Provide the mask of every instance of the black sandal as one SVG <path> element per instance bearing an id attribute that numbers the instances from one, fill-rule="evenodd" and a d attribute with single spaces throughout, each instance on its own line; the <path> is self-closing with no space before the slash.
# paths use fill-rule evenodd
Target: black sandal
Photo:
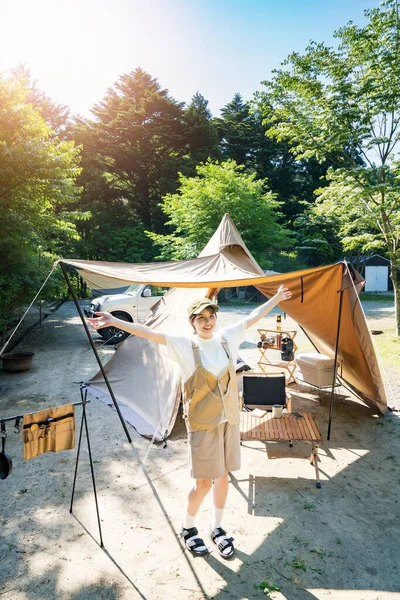
<path id="1" fill-rule="evenodd" d="M 228 537 L 225 531 L 222 527 L 218 527 L 210 532 L 210 537 L 216 546 L 218 550 L 220 555 L 225 559 L 230 559 L 234 555 L 235 549 L 233 543 L 234 538 Z"/>
<path id="2" fill-rule="evenodd" d="M 203 556 L 209 553 L 209 551 L 205 543 L 202 538 L 198 537 L 198 531 L 196 527 L 193 527 L 188 529 L 183 528 L 180 534 L 185 543 L 186 548 L 191 552 L 193 556 Z M 201 550 L 198 549 L 203 547 L 203 549 Z"/>

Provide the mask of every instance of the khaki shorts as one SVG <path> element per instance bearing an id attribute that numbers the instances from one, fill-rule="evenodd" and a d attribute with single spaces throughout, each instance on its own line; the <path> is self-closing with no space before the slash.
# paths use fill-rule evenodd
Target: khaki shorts
<path id="1" fill-rule="evenodd" d="M 191 477 L 195 479 L 215 479 L 223 476 L 226 472 L 240 470 L 240 425 L 231 425 L 226 421 L 213 429 L 209 430 L 188 432 L 189 456 L 189 463 L 191 471 Z"/>

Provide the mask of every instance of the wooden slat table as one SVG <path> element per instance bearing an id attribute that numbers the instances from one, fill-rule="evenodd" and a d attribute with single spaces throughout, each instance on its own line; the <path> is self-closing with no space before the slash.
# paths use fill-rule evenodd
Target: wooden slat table
<path id="1" fill-rule="evenodd" d="M 252 416 L 252 413 L 243 411 L 240 416 L 241 420 L 240 425 L 240 429 L 241 441 L 288 441 L 291 447 L 294 441 L 299 440 L 312 442 L 312 451 L 310 459 L 310 463 L 314 465 L 316 477 L 316 485 L 318 489 L 322 486 L 319 479 L 318 458 L 318 451 L 319 445 L 322 441 L 322 437 L 320 432 L 311 413 L 302 412 L 303 419 L 296 419 L 289 413 L 283 414 L 282 418 L 278 419 L 272 417 L 272 412 L 268 412 L 262 417 L 258 417 Z"/>

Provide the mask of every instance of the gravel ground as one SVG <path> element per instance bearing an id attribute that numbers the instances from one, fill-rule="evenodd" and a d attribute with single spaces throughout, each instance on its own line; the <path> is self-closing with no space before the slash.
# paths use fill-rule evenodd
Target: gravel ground
<path id="1" fill-rule="evenodd" d="M 270 595 L 277 600 L 400 600 L 398 561 L 400 526 L 397 517 L 400 498 L 399 487 L 400 425 L 398 417 L 385 418 L 343 393 L 335 399 L 331 440 L 327 441 L 328 404 L 305 386 L 291 386 L 294 410 L 312 412 L 324 438 L 318 455 L 322 489 L 316 489 L 314 470 L 309 464 L 310 444 L 298 442 L 290 449 L 286 443 L 246 443 L 242 448 L 242 469 L 231 474 L 229 497 L 224 524 L 235 539 L 236 557 L 227 563 L 213 551 L 204 559 L 193 559 L 181 546 L 178 535 L 186 497 L 191 485 L 186 466 L 187 448 L 184 426 L 179 418 L 166 447 L 152 446 L 129 426 L 133 442 L 128 445 L 116 413 L 94 398 L 88 408 L 90 436 L 105 549 L 100 547 L 87 450 L 83 444 L 72 516 L 69 511 L 76 451 L 46 454 L 28 462 L 23 462 L 20 437 L 8 429 L 6 452 L 13 458 L 13 473 L 0 484 L 0 600 L 166 600 L 196 600 L 205 599 L 254 600 L 265 597 L 261 584 L 268 582 L 281 589 Z M 79 400 L 79 384 L 98 369 L 73 304 L 67 302 L 21 342 L 17 349 L 35 351 L 33 368 L 27 373 L 9 374 L 0 371 L 0 416 L 24 413 Z M 240 355 L 252 365 L 257 363 L 257 330 L 249 330 Z M 252 307 L 222 307 L 220 318 L 227 322 L 251 311 Z M 367 307 L 381 329 L 386 318 L 394 328 L 389 308 Z M 199 516 L 199 530 L 206 539 L 211 505 L 208 497 Z M 273 328 L 275 320 L 273 312 L 259 327 Z M 98 343 L 104 362 L 114 351 Z M 299 333 L 297 339 L 301 350 L 307 350 L 307 340 Z"/>

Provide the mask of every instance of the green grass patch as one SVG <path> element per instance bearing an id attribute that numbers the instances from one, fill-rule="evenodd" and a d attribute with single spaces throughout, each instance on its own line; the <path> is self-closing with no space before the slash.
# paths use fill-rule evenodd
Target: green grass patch
<path id="1" fill-rule="evenodd" d="M 303 559 L 296 557 L 295 556 L 292 560 L 291 564 L 293 568 L 304 571 L 305 573 L 307 570 L 306 563 Z"/>
<path id="2" fill-rule="evenodd" d="M 387 373 L 391 372 L 400 375 L 400 362 L 399 358 L 400 354 L 400 338 L 395 337 L 395 329 L 388 331 L 384 331 L 383 334 L 372 336 L 378 359 L 383 367 L 383 377 L 385 377 L 385 371 Z"/>
<path id="3" fill-rule="evenodd" d="M 257 586 L 260 588 L 264 591 L 264 594 L 268 594 L 271 592 L 276 591 L 280 591 L 280 587 L 275 585 L 274 583 L 268 580 L 264 580 Z"/>
<path id="4" fill-rule="evenodd" d="M 377 301 L 390 302 L 394 305 L 394 295 L 387 294 L 377 294 L 369 292 L 364 292 L 366 293 L 361 293 L 360 298 L 361 302 L 368 301 Z"/>
<path id="5" fill-rule="evenodd" d="M 326 556 L 326 552 L 318 548 L 314 548 L 309 550 L 311 551 L 309 552 L 314 553 L 321 558 L 325 558 Z"/>
<path id="6" fill-rule="evenodd" d="M 231 307 L 238 306 L 259 306 L 264 303 L 264 302 L 258 302 L 253 300 L 249 301 L 244 300 L 244 299 L 233 298 L 229 300 L 224 299 L 220 299 L 218 300 L 218 304 L 222 306 L 233 306 Z M 267 298 L 265 298 L 265 302 L 266 302 L 267 302 Z"/>

